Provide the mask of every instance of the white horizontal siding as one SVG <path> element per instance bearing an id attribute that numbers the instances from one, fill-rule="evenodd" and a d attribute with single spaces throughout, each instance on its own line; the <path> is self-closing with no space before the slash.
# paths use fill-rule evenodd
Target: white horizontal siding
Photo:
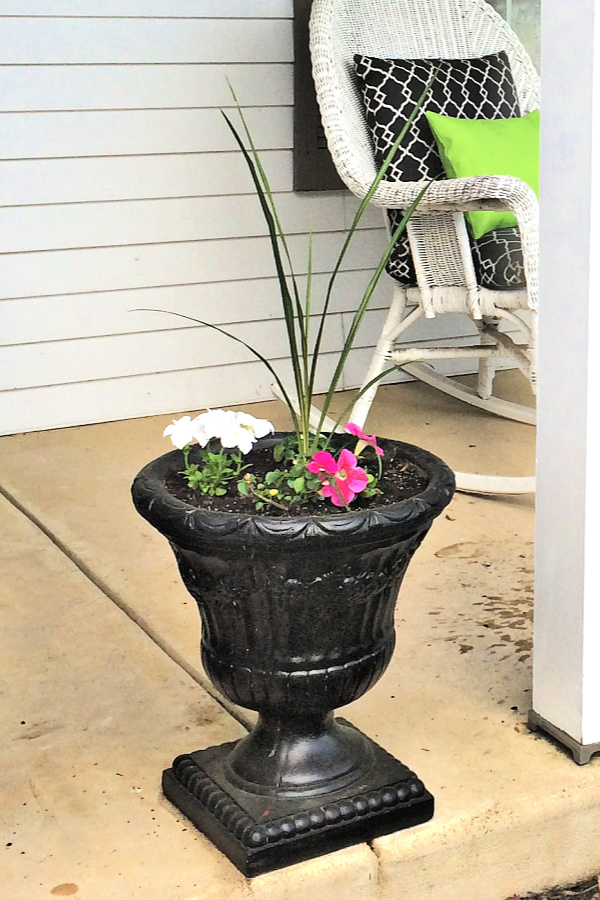
<path id="1" fill-rule="evenodd" d="M 274 272 L 269 239 L 265 237 L 251 238 L 107 247 L 0 255 L 0 282 L 5 298 L 101 291 L 202 282 L 225 282 L 270 277 Z M 344 269 L 363 268 L 374 265 L 380 256 L 381 236 L 379 232 L 365 231 L 353 254 L 344 260 Z M 337 254 L 344 235 L 340 233 L 322 235 L 316 240 L 313 254 L 314 272 L 329 271 L 332 260 Z M 306 272 L 304 236 L 292 236 L 288 242 L 292 252 L 299 260 L 298 272 Z"/>
<path id="2" fill-rule="evenodd" d="M 271 396 L 272 375 L 240 345 L 187 319 L 147 310 L 165 310 L 223 325 L 274 359 L 284 378 L 290 377 L 281 307 L 269 243 L 246 165 L 219 109 L 234 113 L 227 78 L 238 93 L 276 196 L 302 287 L 307 266 L 307 231 L 314 232 L 314 313 L 320 312 L 333 263 L 358 202 L 345 193 L 294 195 L 292 184 L 292 0 L 88 0 L 0 0 L 0 126 L 0 434 L 253 401 Z M 325 388 L 355 309 L 386 240 L 378 210 L 368 210 L 357 241 L 345 259 L 331 303 L 319 389 Z M 387 306 L 390 285 L 383 281 L 350 359 L 345 387 L 362 380 L 366 344 L 372 341 Z"/>
<path id="3" fill-rule="evenodd" d="M 265 231 L 265 222 L 257 198 L 253 195 L 241 195 L 132 201 L 44 206 L 0 208 L 0 230 L 4 252 L 24 252 L 31 250 L 69 249 L 85 247 L 101 247 L 163 242 L 166 234 L 171 242 L 225 239 L 262 236 Z M 311 226 L 314 232 L 330 231 L 332 221 L 343 228 L 344 210 L 342 198 L 338 195 L 323 197 L 309 195 L 298 197 L 291 193 L 275 195 L 281 221 L 286 234 L 305 234 Z"/>
<path id="4" fill-rule="evenodd" d="M 232 63 L 227 65 L 171 64 L 167 73 L 159 66 L 133 64 L 128 66 L 78 65 L 59 66 L 37 65 L 3 65 L 0 69 L 0 93 L 3 111 L 19 111 L 151 109 L 190 107 L 217 108 L 231 106 L 232 96 L 227 81 L 233 86 L 240 103 L 245 106 L 290 106 L 293 101 L 291 66 L 287 62 L 254 66 Z"/>
<path id="5" fill-rule="evenodd" d="M 216 109 L 167 109 L 155 110 L 73 112 L 5 113 L 0 119 L 3 130 L 0 152 L 0 159 L 13 159 L 170 153 L 210 152 L 231 151 L 237 145 L 220 111 Z M 246 117 L 258 148 L 273 149 L 292 148 L 292 122 L 290 109 L 278 107 L 248 109 Z M 231 111 L 231 118 L 235 118 L 235 111 Z"/>
<path id="6" fill-rule="evenodd" d="M 109 64 L 238 63 L 292 62 L 292 46 L 292 32 L 289 21 L 277 19 L 215 19 L 140 18 L 68 17 L 17 17 L 2 18 L 2 41 L 0 45 L 0 62 L 6 64 L 84 64 L 88 65 Z"/>
<path id="7" fill-rule="evenodd" d="M 108 201 L 221 195 L 246 193 L 252 190 L 249 172 L 241 154 L 233 153 L 182 153 L 161 155 L 17 160 L 6 161 L 0 165 L 0 195 L 3 199 L 3 206 L 21 205 L 77 203 L 95 201 Z M 292 150 L 286 151 L 265 151 L 261 155 L 272 189 L 278 192 L 292 189 Z"/>
<path id="8" fill-rule="evenodd" d="M 35 388 L 11 392 L 0 392 L 0 421 L 12 420 L 14 433 L 160 414 L 167 416 L 186 410 L 205 410 L 209 397 L 211 407 L 250 403 L 272 397 L 271 386 L 274 379 L 260 362 L 199 369 L 179 370 L 148 375 L 89 381 Z M 317 388 L 321 392 L 325 390 L 337 360 L 337 353 L 322 356 Z M 288 383 L 292 382 L 290 365 L 278 364 L 278 372 Z"/>
<path id="9" fill-rule="evenodd" d="M 250 403 L 272 397 L 271 386 L 274 379 L 260 362 L 251 362 L 200 369 L 195 368 L 127 377 L 53 385 L 0 393 L 0 422 L 11 421 L 14 433 L 162 414 L 167 418 L 180 412 L 205 409 L 208 402 L 213 407 Z M 360 383 L 370 362 L 372 348 L 358 348 L 350 353 L 345 370 L 342 388 L 352 387 Z M 338 358 L 338 352 L 322 355 L 315 390 L 322 393 L 326 390 Z M 446 374 L 466 374 L 473 371 L 471 360 L 440 360 L 437 369 Z M 292 384 L 289 363 L 276 362 L 277 372 L 287 384 Z M 407 380 L 403 373 L 393 373 L 382 380 L 383 384 Z M 462 338 L 461 343 L 467 343 L 470 338 Z"/>
<path id="10" fill-rule="evenodd" d="M 193 323 L 180 317 L 200 317 L 209 322 L 233 325 L 237 323 L 281 318 L 281 302 L 277 279 L 266 278 L 101 292 L 32 297 L 0 301 L 0 345 L 29 344 L 174 328 L 193 327 Z M 341 272 L 336 281 L 329 309 L 335 313 L 356 309 L 368 282 L 371 270 L 357 271 Z M 320 274 L 313 277 L 313 312 L 321 313 L 330 275 Z M 372 308 L 384 308 L 389 302 L 389 285 L 384 281 L 378 288 L 372 300 Z M 305 296 L 306 276 L 298 279 L 301 295 Z M 163 310 L 154 313 L 149 310 Z"/>
<path id="11" fill-rule="evenodd" d="M 38 343 L 34 349 L 26 345 L 7 346 L 3 350 L 0 377 L 8 388 L 18 389 L 57 384 L 57 376 L 64 383 L 196 368 L 214 368 L 226 357 L 230 364 L 252 361 L 254 357 L 243 345 L 210 328 L 188 323 L 183 329 L 175 317 L 176 326 L 166 330 L 151 330 L 135 333 Z M 286 357 L 285 326 L 280 318 L 233 324 L 224 329 L 273 361 Z M 338 314 L 331 312 L 328 317 L 323 343 L 323 353 L 334 352 L 341 347 L 351 322 L 352 314 Z M 356 347 L 372 346 L 380 331 L 385 311 L 375 310 L 367 314 L 355 343 Z M 461 316 L 447 316 L 440 319 L 439 339 L 463 336 L 466 330 L 476 334 L 475 327 Z M 411 341 L 427 340 L 430 330 L 422 320 L 411 329 Z M 312 334 L 314 339 L 318 325 L 318 317 L 313 317 Z M 146 314 L 139 312 L 137 321 L 146 324 Z"/>
<path id="12" fill-rule="evenodd" d="M 36 345 L 34 353 L 30 347 L 21 345 L 4 348 L 0 378 L 8 388 L 27 388 L 43 385 L 110 378 L 196 368 L 214 368 L 225 358 L 230 365 L 251 361 L 255 358 L 242 344 L 206 327 L 147 332 Z M 285 329 L 282 319 L 265 322 L 251 322 L 231 328 L 231 332 L 264 355 L 276 360 L 286 357 Z M 341 316 L 330 316 L 322 350 L 333 352 L 343 343 Z"/>
<path id="13" fill-rule="evenodd" d="M 0 16 L 25 16 L 45 18 L 49 16 L 71 16 L 120 18 L 125 17 L 192 18 L 196 17 L 237 18 L 253 17 L 268 18 L 290 18 L 292 14 L 292 0 L 224 0 L 169 0 L 168 4 L 163 0 L 42 0 L 0 0 Z"/>

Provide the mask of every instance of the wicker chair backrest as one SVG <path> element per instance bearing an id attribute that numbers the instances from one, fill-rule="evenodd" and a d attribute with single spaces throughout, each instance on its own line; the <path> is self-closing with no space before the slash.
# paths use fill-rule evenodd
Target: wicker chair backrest
<path id="1" fill-rule="evenodd" d="M 375 174 L 372 145 L 365 121 L 364 108 L 354 72 L 354 55 L 358 53 L 385 58 L 469 58 L 505 50 L 508 54 L 523 115 L 539 106 L 539 78 L 528 54 L 519 40 L 507 24 L 485 0 L 314 0 L 312 53 L 315 78 L 319 85 L 320 102 L 334 107 L 338 114 L 328 116 L 328 144 L 343 179 L 364 185 L 371 182 Z"/>

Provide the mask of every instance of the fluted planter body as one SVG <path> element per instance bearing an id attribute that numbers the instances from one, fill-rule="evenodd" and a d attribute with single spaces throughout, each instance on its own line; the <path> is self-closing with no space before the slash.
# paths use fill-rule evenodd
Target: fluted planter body
<path id="1" fill-rule="evenodd" d="M 202 620 L 202 662 L 213 683 L 236 704 L 259 711 L 259 722 L 249 737 L 235 744 L 182 756 L 165 775 L 165 792 L 249 875 L 430 818 L 433 800 L 413 774 L 348 723 L 334 720 L 332 711 L 360 697 L 378 680 L 389 663 L 395 644 L 394 613 L 397 594 L 408 564 L 435 517 L 452 498 L 454 476 L 438 458 L 410 445 L 383 441 L 384 449 L 415 462 L 430 477 L 426 490 L 411 499 L 367 511 L 287 518 L 256 514 L 217 513 L 195 508 L 173 497 L 165 487 L 165 474 L 180 467 L 181 455 L 175 450 L 144 468 L 132 485 L 135 508 L 171 542 L 185 586 L 198 603 Z M 225 819 L 207 808 L 220 790 Z M 350 803 L 344 818 L 339 804 Z M 260 442 L 272 445 L 281 435 Z"/>

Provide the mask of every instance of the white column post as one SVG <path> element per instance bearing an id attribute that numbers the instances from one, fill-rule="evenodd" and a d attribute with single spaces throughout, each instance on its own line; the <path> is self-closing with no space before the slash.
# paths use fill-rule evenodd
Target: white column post
<path id="1" fill-rule="evenodd" d="M 600 475 L 600 244 L 600 7 L 594 16 L 595 0 L 580 0 L 574 5 L 561 0 L 543 0 L 542 12 L 541 298 L 539 380 L 533 709 L 530 723 L 551 733 L 571 749 L 577 762 L 588 762 L 591 753 L 600 751 Z"/>

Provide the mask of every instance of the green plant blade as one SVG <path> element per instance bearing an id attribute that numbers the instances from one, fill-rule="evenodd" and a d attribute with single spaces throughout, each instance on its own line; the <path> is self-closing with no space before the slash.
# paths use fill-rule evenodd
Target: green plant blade
<path id="1" fill-rule="evenodd" d="M 197 318 L 173 311 L 167 310 L 144 308 L 138 308 L 131 311 L 135 312 L 142 311 L 163 313 L 176 316 L 212 329 L 220 333 L 243 346 L 266 366 L 268 370 L 273 376 L 281 392 L 285 402 L 290 412 L 296 433 L 299 434 L 299 425 L 298 418 L 291 400 L 280 378 L 271 363 L 258 351 L 242 339 L 225 329 L 212 323 Z"/>
<path id="2" fill-rule="evenodd" d="M 297 310 L 298 319 L 302 320 L 302 305 L 295 275 L 293 264 L 286 237 L 282 227 L 274 197 L 266 172 L 263 166 L 251 132 L 247 123 L 240 103 L 230 80 L 226 78 L 227 83 L 234 102 L 259 176 L 276 226 L 278 235 L 281 242 L 289 269 L 293 287 Z"/>
<path id="3" fill-rule="evenodd" d="M 399 238 L 422 198 L 430 186 L 431 181 L 423 187 L 392 234 L 385 251 L 376 269 L 371 278 L 356 312 L 347 335 L 326 395 L 316 433 L 319 433 L 327 416 L 332 398 L 337 388 L 345 365 L 355 340 L 356 334 L 363 320 L 373 294 L 385 269 L 390 256 Z"/>
<path id="4" fill-rule="evenodd" d="M 262 163 L 252 135 L 234 89 L 228 78 L 227 80 L 228 86 L 235 104 L 250 150 L 256 171 L 256 175 L 260 180 L 266 201 L 269 207 L 278 238 L 282 246 L 289 271 L 296 308 L 297 322 L 304 356 L 308 357 L 308 338 L 304 330 L 304 324 L 303 309 L 293 264 L 286 236 L 281 223 L 275 200 L 268 177 Z M 240 146 L 243 142 L 238 134 L 237 139 Z"/>
<path id="5" fill-rule="evenodd" d="M 325 325 L 325 321 L 329 308 L 334 285 L 349 247 L 364 213 L 390 165 L 397 150 L 412 123 L 422 108 L 432 85 L 437 77 L 440 66 L 438 65 L 434 70 L 421 95 L 414 109 L 408 118 L 399 135 L 388 152 L 369 189 L 360 204 L 349 229 L 329 281 L 313 356 L 313 362 L 310 379 L 309 391 L 312 397 L 316 376 L 316 371 Z M 327 414 L 327 407 L 324 411 L 323 421 Z M 410 209 L 414 211 L 415 205 L 413 204 Z"/>
<path id="6" fill-rule="evenodd" d="M 297 395 L 302 400 L 304 394 L 301 365 L 296 336 L 296 319 L 294 315 L 294 306 L 287 284 L 287 280 L 279 247 L 277 228 L 258 173 L 255 165 L 239 133 L 227 115 L 222 111 L 223 116 L 245 158 L 247 164 L 252 176 L 263 213 L 268 228 L 272 251 L 276 267 L 277 276 L 280 287 L 282 302 Z"/>
<path id="7" fill-rule="evenodd" d="M 342 422 L 350 413 L 352 409 L 360 398 L 375 384 L 389 374 L 406 365 L 410 364 L 410 360 L 400 365 L 394 365 L 388 368 L 373 378 L 363 386 L 349 404 L 346 405 L 337 419 L 335 419 L 335 430 L 340 426 Z M 329 445 L 329 438 L 326 444 Z"/>

